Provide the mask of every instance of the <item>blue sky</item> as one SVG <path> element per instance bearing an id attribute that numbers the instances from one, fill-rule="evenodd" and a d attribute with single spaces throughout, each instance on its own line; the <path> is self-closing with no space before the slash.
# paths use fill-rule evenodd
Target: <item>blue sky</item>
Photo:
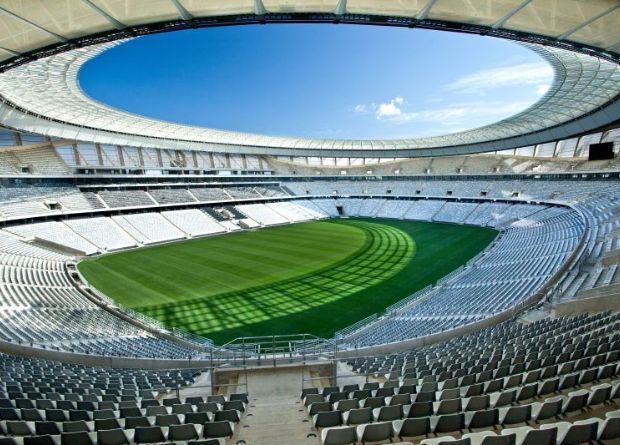
<path id="1" fill-rule="evenodd" d="M 88 95 L 109 105 L 154 118 L 214 128 L 289 136 L 358 139 L 419 137 L 458 131 L 490 123 L 521 111 L 541 97 L 552 81 L 552 70 L 538 55 L 512 42 L 486 37 L 413 29 L 347 25 L 250 25 L 185 31 L 153 35 L 133 40 L 109 50 L 84 66 L 80 75 L 81 86 Z"/>

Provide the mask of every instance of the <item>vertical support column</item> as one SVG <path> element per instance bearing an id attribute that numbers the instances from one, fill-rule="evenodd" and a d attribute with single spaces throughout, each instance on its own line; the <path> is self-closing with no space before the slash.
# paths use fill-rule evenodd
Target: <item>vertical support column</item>
<path id="1" fill-rule="evenodd" d="M 95 145 L 96 149 L 98 164 L 100 166 L 104 166 L 104 163 L 102 150 L 100 144 L 96 143 Z"/>
<path id="2" fill-rule="evenodd" d="M 81 166 L 81 159 L 78 148 L 77 149 L 77 144 L 72 144 L 72 151 L 74 159 L 74 165 L 79 166 Z"/>
<path id="3" fill-rule="evenodd" d="M 121 146 L 117 146 L 117 150 L 119 162 L 120 166 L 124 167 L 125 165 L 124 154 L 123 150 Z"/>

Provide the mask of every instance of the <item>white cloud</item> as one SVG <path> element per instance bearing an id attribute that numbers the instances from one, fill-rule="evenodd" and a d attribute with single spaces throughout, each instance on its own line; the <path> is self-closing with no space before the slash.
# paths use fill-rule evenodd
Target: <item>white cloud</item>
<path id="1" fill-rule="evenodd" d="M 450 104 L 444 107 L 407 112 L 401 110 L 396 114 L 379 117 L 377 113 L 377 119 L 398 124 L 414 123 L 433 124 L 454 131 L 477 127 L 515 114 L 527 108 L 531 103 L 526 101 L 504 102 L 471 102 Z"/>
<path id="2" fill-rule="evenodd" d="M 553 76 L 553 70 L 551 66 L 544 62 L 539 62 L 535 63 L 525 63 L 509 66 L 499 68 L 487 69 L 463 76 L 446 86 L 449 91 L 458 91 L 468 93 L 478 93 L 499 87 L 521 85 L 541 85 L 548 84 Z"/>
<path id="3" fill-rule="evenodd" d="M 545 94 L 546 94 L 550 87 L 550 84 L 541 84 L 536 87 L 536 94 L 541 96 Z"/>
<path id="4" fill-rule="evenodd" d="M 379 104 L 375 112 L 377 119 L 390 118 L 400 115 L 402 112 L 401 108 L 398 106 L 404 104 L 404 98 L 397 96 L 388 103 L 383 103 Z"/>
<path id="5" fill-rule="evenodd" d="M 368 108 L 367 105 L 363 104 L 359 104 L 354 107 L 354 111 L 357 113 L 366 113 L 368 112 Z"/>

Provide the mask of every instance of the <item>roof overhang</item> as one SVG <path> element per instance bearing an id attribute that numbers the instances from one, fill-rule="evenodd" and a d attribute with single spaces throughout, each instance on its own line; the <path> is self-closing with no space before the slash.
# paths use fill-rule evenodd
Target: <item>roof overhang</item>
<path id="1" fill-rule="evenodd" d="M 542 143 L 572 136 L 600 128 L 620 119 L 620 68 L 618 64 L 620 44 L 620 2 L 613 0 L 582 2 L 574 0 L 467 0 L 455 11 L 453 0 L 309 0 L 305 1 L 271 0 L 64 0 L 65 8 L 55 7 L 45 11 L 32 0 L 22 0 L 0 8 L 0 23 L 5 25 L 0 34 L 0 84 L 0 123 L 20 130 L 70 139 L 121 145 L 244 153 L 301 156 L 379 156 L 400 157 L 450 155 L 500 150 Z M 502 121 L 469 131 L 434 137 L 392 140 L 336 140 L 277 137 L 193 127 L 158 121 L 117 110 L 88 98 L 79 87 L 77 75 L 81 66 L 101 52 L 125 39 L 151 33 L 199 27 L 237 25 L 256 23 L 348 23 L 425 28 L 483 34 L 523 42 L 553 65 L 555 72 L 554 83 L 546 95 L 525 111 Z"/>

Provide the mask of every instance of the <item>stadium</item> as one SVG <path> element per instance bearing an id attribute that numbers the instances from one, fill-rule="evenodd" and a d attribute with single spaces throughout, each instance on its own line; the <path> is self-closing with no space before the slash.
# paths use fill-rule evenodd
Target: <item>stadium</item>
<path id="1" fill-rule="evenodd" d="M 620 443 L 620 7 L 617 0 L 0 0 L 0 445 L 115 445 L 141 443 L 216 445 L 284 445 L 411 444 L 518 445 Z M 286 26 L 364 27 L 484 37 L 518 46 L 547 63 L 553 78 L 534 103 L 507 117 L 472 128 L 419 137 L 359 138 L 293 137 L 184 124 L 136 114 L 91 98 L 78 79 L 90 62 L 136 41 L 189 30 Z"/>

